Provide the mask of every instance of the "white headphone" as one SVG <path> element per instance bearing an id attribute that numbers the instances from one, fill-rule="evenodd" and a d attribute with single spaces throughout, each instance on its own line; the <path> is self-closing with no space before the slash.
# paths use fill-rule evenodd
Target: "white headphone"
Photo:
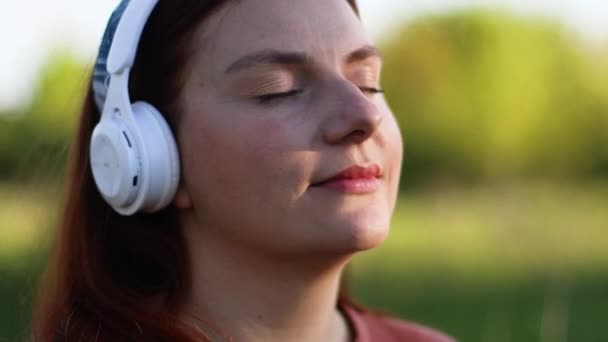
<path id="1" fill-rule="evenodd" d="M 122 215 L 131 215 L 141 211 L 146 212 L 154 212 L 166 207 L 174 197 L 178 185 L 180 170 L 177 146 L 168 124 L 158 110 L 146 102 L 131 103 L 128 90 L 129 76 L 143 29 L 158 0 L 123 0 L 114 13 L 108 24 L 97 61 L 93 85 L 96 102 L 101 113 L 101 119 L 94 129 L 90 145 L 90 162 L 94 179 L 98 189 L 105 200 L 115 211 Z"/>

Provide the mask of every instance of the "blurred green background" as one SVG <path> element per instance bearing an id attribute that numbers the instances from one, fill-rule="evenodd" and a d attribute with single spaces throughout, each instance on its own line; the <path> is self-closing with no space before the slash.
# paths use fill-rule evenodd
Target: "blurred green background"
<path id="1" fill-rule="evenodd" d="M 608 41 L 587 42 L 557 21 L 495 10 L 465 9 L 413 18 L 382 37 L 379 43 L 385 55 L 383 87 L 402 128 L 405 154 L 400 196 L 390 238 L 382 247 L 357 257 L 352 268 L 351 285 L 359 300 L 368 305 L 440 329 L 462 341 L 481 342 L 529 341 L 556 342 L 608 341 L 608 196 Z M 50 51 L 28 102 L 0 111 L 0 341 L 27 340 L 32 294 L 53 236 L 61 196 L 64 165 L 91 63 L 65 48 Z"/>

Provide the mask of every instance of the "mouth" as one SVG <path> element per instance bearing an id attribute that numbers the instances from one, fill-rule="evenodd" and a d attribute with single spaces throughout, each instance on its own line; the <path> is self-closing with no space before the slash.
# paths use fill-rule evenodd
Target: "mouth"
<path id="1" fill-rule="evenodd" d="M 351 166 L 318 183 L 314 183 L 312 186 L 345 193 L 362 194 L 371 193 L 377 191 L 380 186 L 380 179 L 382 176 L 382 170 L 380 166 L 376 164 L 369 164 L 371 165 L 363 166 L 357 165 Z"/>

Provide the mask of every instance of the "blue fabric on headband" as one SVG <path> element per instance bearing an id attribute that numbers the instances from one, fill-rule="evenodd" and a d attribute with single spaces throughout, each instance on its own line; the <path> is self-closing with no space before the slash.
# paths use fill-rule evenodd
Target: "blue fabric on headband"
<path id="1" fill-rule="evenodd" d="M 122 0 L 112 14 L 109 20 L 100 45 L 98 54 L 93 73 L 92 87 L 94 95 L 94 100 L 100 113 L 102 113 L 104 104 L 106 99 L 109 86 L 110 76 L 107 70 L 107 60 L 109 56 L 110 50 L 118 24 L 127 7 L 129 0 Z"/>

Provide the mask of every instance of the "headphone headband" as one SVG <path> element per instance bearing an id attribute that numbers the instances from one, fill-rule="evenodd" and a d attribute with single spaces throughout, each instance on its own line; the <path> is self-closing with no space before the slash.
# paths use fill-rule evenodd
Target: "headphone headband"
<path id="1" fill-rule="evenodd" d="M 143 29 L 152 11 L 158 2 L 158 0 L 126 0 L 128 3 L 127 7 L 118 24 L 111 47 L 107 63 L 107 69 L 110 74 L 116 74 L 121 73 L 126 69 L 130 69 L 133 64 L 138 44 L 140 40 Z"/>
<path id="2" fill-rule="evenodd" d="M 95 97 L 95 101 L 100 113 L 102 114 L 109 87 L 110 76 L 122 73 L 130 69 L 133 65 L 139 41 L 145 25 L 152 11 L 158 2 L 158 0 L 122 0 L 112 14 L 109 20 L 102 39 L 94 69 L 93 82 L 92 86 Z"/>

